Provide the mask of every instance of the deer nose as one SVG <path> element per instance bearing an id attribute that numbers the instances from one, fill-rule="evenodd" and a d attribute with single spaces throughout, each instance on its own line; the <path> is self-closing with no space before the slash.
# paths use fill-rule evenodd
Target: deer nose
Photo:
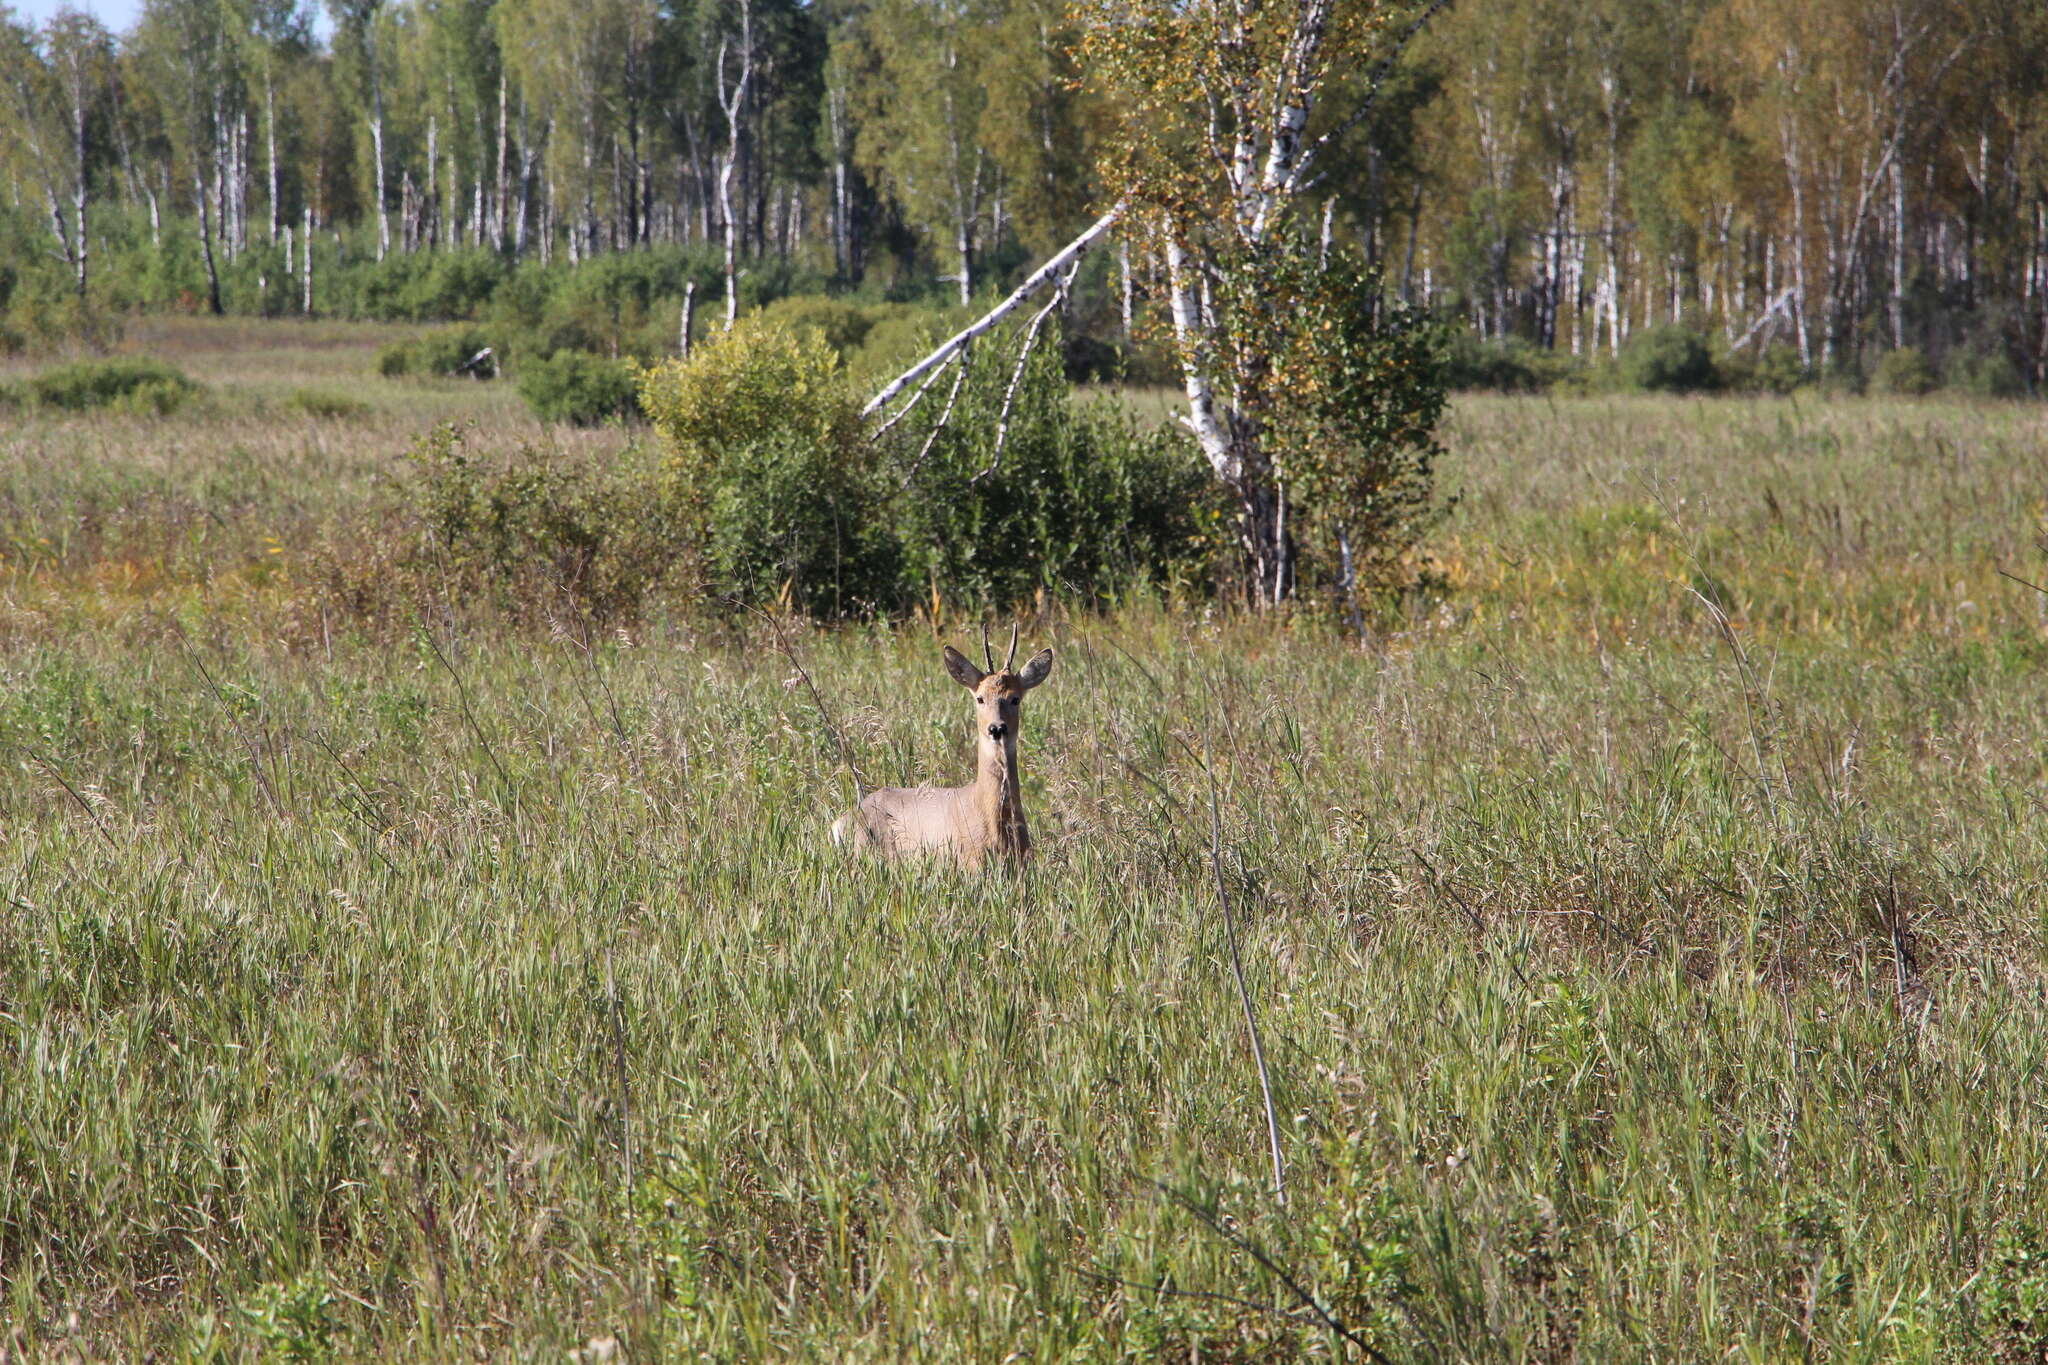
<path id="1" fill-rule="evenodd" d="M 988 734 L 992 739 L 1001 740 L 1007 735 L 1007 725 L 1000 723 L 993 723 L 988 726 Z"/>

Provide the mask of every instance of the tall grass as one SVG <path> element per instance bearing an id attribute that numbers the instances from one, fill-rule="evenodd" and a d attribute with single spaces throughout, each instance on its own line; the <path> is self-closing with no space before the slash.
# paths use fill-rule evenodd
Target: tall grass
<path id="1" fill-rule="evenodd" d="M 24 1356 L 696 1358 L 929 1359 L 2036 1359 L 2048 1337 L 2037 1079 L 2048 1053 L 2042 945 L 2048 697 L 2037 595 L 1996 572 L 2040 578 L 2042 419 L 2030 409 L 1903 404 L 1470 401 L 1454 414 L 1448 475 L 1464 495 L 1437 548 L 1447 592 L 1395 611 L 1371 641 L 1140 602 L 1107 617 L 1036 611 L 1023 632 L 1059 655 L 1024 716 L 1024 781 L 1040 858 L 1018 878 L 847 863 L 820 836 L 852 794 L 833 739 L 765 628 L 675 608 L 603 637 L 564 609 L 550 632 L 440 597 L 402 623 L 356 621 L 303 564 L 322 525 L 369 527 L 410 409 L 334 424 L 249 405 L 214 374 L 227 419 L 39 418 L 0 437 L 0 747 L 0 1343 Z M 898 628 L 787 629 L 871 781 L 966 777 L 966 708 L 936 654 L 977 627 L 963 612 Z M 1279 1207 L 1212 876 L 1203 754 L 1220 781 L 1222 866 L 1276 1091 L 1290 1197 Z"/>

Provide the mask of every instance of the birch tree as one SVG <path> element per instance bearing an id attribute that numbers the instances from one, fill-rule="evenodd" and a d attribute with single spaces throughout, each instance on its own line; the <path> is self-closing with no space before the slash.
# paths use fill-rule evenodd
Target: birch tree
<path id="1" fill-rule="evenodd" d="M 1086 0 L 1084 51 L 1091 77 L 1115 114 L 1103 179 L 1127 206 L 1128 225 L 1166 262 L 1166 295 L 1188 403 L 1184 417 L 1213 473 L 1235 498 L 1253 601 L 1278 605 L 1297 590 L 1298 512 L 1327 521 L 1352 565 L 1360 548 L 1392 554 L 1423 509 L 1433 448 L 1429 434 L 1442 401 L 1415 317 L 1377 305 L 1378 284 L 1322 250 L 1307 196 L 1324 153 L 1370 115 L 1376 80 L 1349 110 L 1322 110 L 1319 100 L 1332 70 L 1366 68 L 1384 75 L 1398 50 L 1442 4 L 1403 8 L 1373 0 L 1306 0 L 1285 9 L 1241 0 Z M 1371 526 L 1371 544 L 1362 546 L 1338 507 L 1315 505 L 1315 496 L 1347 500 Z"/>

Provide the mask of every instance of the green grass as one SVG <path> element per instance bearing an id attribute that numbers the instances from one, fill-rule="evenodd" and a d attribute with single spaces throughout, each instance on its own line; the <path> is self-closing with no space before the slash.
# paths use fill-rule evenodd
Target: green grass
<path id="1" fill-rule="evenodd" d="M 1264 1262 L 1391 1360 L 2037 1360 L 2048 1336 L 2048 1140 L 2034 1095 L 2047 1053 L 2044 600 L 1996 571 L 2043 579 L 2041 410 L 1924 402 L 1462 400 L 1447 432 L 1458 508 L 1432 542 L 1448 591 L 1390 609 L 1372 645 L 1191 607 L 1027 616 L 1023 638 L 1059 654 L 1024 716 L 1025 785 L 1040 858 L 1023 877 L 848 865 L 821 838 L 853 793 L 806 691 L 765 631 L 668 607 L 597 639 L 573 615 L 515 625 L 448 594 L 401 618 L 356 616 L 329 571 L 345 543 L 404 540 L 396 458 L 426 403 L 416 386 L 298 375 L 373 406 L 345 424 L 256 403 L 279 361 L 176 357 L 221 406 L 160 419 L 31 416 L 0 442 L 0 1227 L 0 1350 L 97 1358 L 547 1358 L 613 1340 L 627 1359 L 1360 1359 Z M 968 710 L 936 657 L 975 628 L 963 615 L 792 637 L 871 781 L 965 778 Z M 1228 884 L 1272 1071 L 1289 1173 L 1279 1206 L 1213 885 L 1203 755 L 1216 772 Z M 504 440 L 540 435 L 504 388 L 450 389 Z M 557 436 L 599 458 L 624 436 Z"/>

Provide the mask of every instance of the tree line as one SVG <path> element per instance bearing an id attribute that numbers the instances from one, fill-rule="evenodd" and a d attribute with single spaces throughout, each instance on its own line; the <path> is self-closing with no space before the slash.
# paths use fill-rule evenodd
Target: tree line
<path id="1" fill-rule="evenodd" d="M 260 252 L 268 307 L 310 307 L 313 246 L 357 260 L 477 249 L 549 264 L 678 243 L 718 254 L 730 312 L 749 269 L 795 261 L 846 288 L 942 290 L 965 303 L 1063 243 L 1103 208 L 1127 96 L 1081 40 L 1081 16 L 1054 0 L 328 0 L 324 30 L 302 0 L 148 0 L 136 24 L 119 34 L 72 10 L 35 27 L 0 9 L 0 294 L 58 286 L 90 299 L 112 245 L 124 267 L 195 248 L 216 310 L 223 267 Z M 1682 323 L 1731 351 L 1788 348 L 1806 372 L 1856 365 L 1885 348 L 1998 355 L 2034 386 L 2048 378 L 2048 8 L 2033 0 L 1419 0 L 1386 16 L 1415 40 L 1386 44 L 1386 70 L 1330 70 L 1305 137 L 1336 136 L 1301 194 L 1317 208 L 1323 237 L 1361 253 L 1391 295 L 1468 320 L 1482 336 L 1584 357 L 1612 353 L 1645 326 Z M 1114 254 L 1125 319 L 1171 293 L 1163 251 L 1135 235 Z"/>

